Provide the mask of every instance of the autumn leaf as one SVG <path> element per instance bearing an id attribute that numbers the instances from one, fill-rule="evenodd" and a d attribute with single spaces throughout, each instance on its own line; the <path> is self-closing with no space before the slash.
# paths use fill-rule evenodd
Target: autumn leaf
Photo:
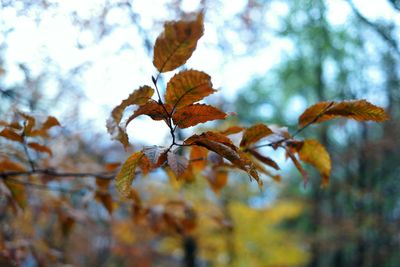
<path id="1" fill-rule="evenodd" d="M 230 135 L 239 133 L 243 131 L 244 129 L 243 127 L 237 126 L 232 126 L 222 131 L 220 131 L 221 134 L 226 135 Z"/>
<path id="2" fill-rule="evenodd" d="M 51 149 L 43 145 L 41 145 L 35 142 L 31 142 L 27 144 L 30 148 L 35 150 L 39 152 L 46 153 L 50 156 L 52 156 L 52 152 Z"/>
<path id="3" fill-rule="evenodd" d="M 301 160 L 314 166 L 320 173 L 322 177 L 322 185 L 325 186 L 329 184 L 329 178 L 331 170 L 331 160 L 329 154 L 323 145 L 318 141 L 313 139 L 305 140 L 301 148 L 298 153 Z"/>
<path id="4" fill-rule="evenodd" d="M 47 131 L 56 126 L 61 126 L 61 125 L 58 120 L 54 117 L 52 116 L 48 116 L 46 120 L 42 125 L 42 127 L 38 130 L 33 130 L 30 134 L 30 136 L 47 136 Z"/>
<path id="5" fill-rule="evenodd" d="M 143 86 L 131 93 L 128 98 L 124 100 L 117 106 L 113 109 L 111 113 L 111 117 L 107 121 L 107 129 L 112 138 L 121 142 L 125 148 L 129 145 L 128 137 L 126 133 L 124 128 L 119 125 L 121 121 L 124 111 L 128 106 L 133 105 L 142 105 L 148 102 L 154 93 L 154 89 L 148 86 Z"/>
<path id="6" fill-rule="evenodd" d="M 299 118 L 299 127 L 303 127 L 309 124 L 322 122 L 333 119 L 338 117 L 342 117 L 352 119 L 359 121 L 372 121 L 381 122 L 386 120 L 389 118 L 386 112 L 381 108 L 374 105 L 370 103 L 365 100 L 350 100 L 352 101 L 334 102 L 320 102 L 306 109 Z"/>
<path id="7" fill-rule="evenodd" d="M 147 115 L 153 119 L 154 120 L 163 120 L 168 121 L 169 115 L 172 109 L 169 105 L 163 105 L 151 99 L 146 103 L 138 108 L 128 119 L 125 124 L 125 128 L 132 120 L 141 115 Z"/>
<path id="8" fill-rule="evenodd" d="M 302 175 L 303 177 L 304 184 L 305 186 L 308 182 L 308 173 L 306 172 L 301 164 L 296 157 L 288 147 L 285 147 L 286 153 L 289 158 L 290 158 L 297 169 Z"/>
<path id="9" fill-rule="evenodd" d="M 252 149 L 250 149 L 249 152 L 251 154 L 257 159 L 265 164 L 266 164 L 271 167 L 277 170 L 281 170 L 280 169 L 277 163 L 269 157 L 262 155 L 257 151 Z"/>
<path id="10" fill-rule="evenodd" d="M 224 158 L 228 160 L 235 166 L 245 171 L 252 177 L 260 184 L 261 180 L 259 178 L 258 173 L 257 173 L 249 160 L 240 156 L 240 154 L 234 149 L 226 144 L 211 140 L 205 136 L 199 135 L 201 136 L 195 136 L 196 138 L 191 137 L 185 141 L 186 144 L 189 139 L 188 143 L 204 147 L 216 153 Z"/>
<path id="11" fill-rule="evenodd" d="M 167 159 L 168 157 L 168 165 L 169 165 L 171 169 L 178 178 L 185 172 L 188 166 L 188 160 L 183 156 L 176 154 L 172 152 L 168 152 Z"/>
<path id="12" fill-rule="evenodd" d="M 10 140 L 15 141 L 22 143 L 23 141 L 23 137 L 17 133 L 10 129 L 6 128 L 0 132 L 0 136 L 4 137 L 5 138 Z"/>
<path id="13" fill-rule="evenodd" d="M 203 104 L 193 104 L 188 106 L 187 106 L 180 109 L 175 112 L 172 117 L 174 124 L 181 128 L 186 128 L 197 125 L 197 124 L 202 123 L 213 120 L 221 119 L 225 119 L 227 115 L 223 112 L 216 108 L 212 106 Z"/>
<path id="14" fill-rule="evenodd" d="M 117 175 L 115 179 L 116 187 L 120 194 L 126 198 L 130 198 L 131 196 L 131 184 L 135 177 L 135 171 L 136 167 L 143 156 L 143 152 L 136 152 L 131 155 L 125 162 L 122 166 L 120 171 Z"/>
<path id="15" fill-rule="evenodd" d="M 172 105 L 174 110 L 189 105 L 201 100 L 205 97 L 217 91 L 212 88 L 211 77 L 208 75 L 206 73 L 194 70 L 186 70 L 180 72 L 172 77 L 170 81 L 168 82 L 166 91 L 165 98 L 166 103 Z"/>
<path id="16" fill-rule="evenodd" d="M 17 183 L 13 180 L 4 179 L 4 183 L 10 191 L 11 193 L 12 199 L 15 200 L 19 207 L 23 209 L 27 206 L 28 202 L 25 186 L 22 184 Z"/>
<path id="17" fill-rule="evenodd" d="M 208 151 L 206 148 L 198 146 L 193 146 L 191 147 L 190 158 L 190 162 L 192 166 L 195 171 L 200 171 L 204 169 L 205 168 L 207 159 Z"/>
<path id="18" fill-rule="evenodd" d="M 222 188 L 227 184 L 228 178 L 228 172 L 225 170 L 217 169 L 219 170 L 214 170 L 207 175 L 206 177 L 210 185 L 212 190 L 217 194 L 219 194 Z"/>
<path id="19" fill-rule="evenodd" d="M 25 167 L 24 167 L 18 163 L 16 163 L 12 161 L 7 158 L 3 158 L 0 162 L 0 171 L 24 171 L 26 170 Z"/>
<path id="20" fill-rule="evenodd" d="M 199 13 L 196 17 L 192 16 L 179 21 L 172 21 L 164 23 L 164 31 L 157 37 L 154 48 L 153 65 L 157 68 L 160 73 L 173 70 L 182 65 L 190 58 L 197 45 L 197 43 L 203 34 L 204 29 L 203 26 L 203 14 Z"/>
<path id="21" fill-rule="evenodd" d="M 269 135 L 273 133 L 273 131 L 265 125 L 263 124 L 257 124 L 248 128 L 244 131 L 242 139 L 240 145 L 242 147 L 247 147 L 252 144 Z"/>
<path id="22" fill-rule="evenodd" d="M 218 132 L 208 131 L 198 135 L 193 135 L 184 141 L 185 144 L 188 145 L 194 144 L 196 142 L 200 140 L 210 140 L 215 141 L 219 143 L 221 143 L 227 146 L 228 146 L 235 151 L 239 150 L 238 149 L 229 138 Z"/>
<path id="23" fill-rule="evenodd" d="M 147 157 L 150 162 L 152 166 L 152 168 L 155 168 L 161 166 L 167 159 L 167 150 L 169 150 L 165 147 L 159 146 L 148 146 L 150 147 L 145 147 L 142 151 L 146 157 Z"/>
<path id="24" fill-rule="evenodd" d="M 31 116 L 21 112 L 17 112 L 26 120 L 24 123 L 24 135 L 29 136 L 32 134 L 33 127 L 34 127 L 36 122 L 35 118 Z"/>
<path id="25" fill-rule="evenodd" d="M 98 202 L 102 204 L 109 213 L 111 215 L 113 211 L 113 202 L 111 194 L 103 192 L 97 191 L 96 190 L 95 198 Z"/>

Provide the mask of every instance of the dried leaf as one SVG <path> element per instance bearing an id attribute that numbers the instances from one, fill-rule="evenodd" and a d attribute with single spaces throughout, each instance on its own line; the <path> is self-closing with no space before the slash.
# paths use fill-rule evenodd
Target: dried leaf
<path id="1" fill-rule="evenodd" d="M 103 204 L 103 205 L 109 213 L 111 215 L 113 211 L 113 202 L 111 194 L 103 192 L 96 191 L 95 198 L 99 203 Z"/>
<path id="2" fill-rule="evenodd" d="M 191 147 L 190 158 L 190 162 L 194 170 L 194 171 L 198 172 L 201 171 L 205 168 L 207 160 L 208 151 L 206 148 L 198 146 L 193 146 Z"/>
<path id="3" fill-rule="evenodd" d="M 237 126 L 232 126 L 228 128 L 225 130 L 219 132 L 224 135 L 229 135 L 239 133 L 243 131 L 244 129 L 243 127 Z"/>
<path id="4" fill-rule="evenodd" d="M 31 116 L 21 112 L 19 112 L 19 116 L 20 114 L 26 121 L 24 123 L 24 133 L 26 136 L 30 136 L 32 134 L 33 128 L 34 127 L 36 122 L 35 118 Z"/>
<path id="5" fill-rule="evenodd" d="M 152 168 L 155 168 L 161 166 L 167 159 L 167 149 L 166 147 L 158 146 L 149 146 L 151 147 L 146 147 L 142 150 L 145 155 L 149 160 L 152 166 Z"/>
<path id="6" fill-rule="evenodd" d="M 147 115 L 150 117 L 154 120 L 163 120 L 168 121 L 169 115 L 172 109 L 169 105 L 163 105 L 151 99 L 145 104 L 139 107 L 128 119 L 125 124 L 125 128 L 132 120 L 141 115 Z"/>
<path id="7" fill-rule="evenodd" d="M 240 144 L 241 147 L 246 147 L 273 133 L 273 131 L 265 125 L 263 124 L 256 124 L 245 130 Z"/>
<path id="8" fill-rule="evenodd" d="M 297 159 L 293 153 L 291 152 L 289 148 L 285 147 L 287 155 L 292 161 L 297 169 L 302 175 L 303 177 L 304 184 L 305 186 L 308 182 L 308 176 L 307 172 L 304 169 L 301 164 Z"/>
<path id="9" fill-rule="evenodd" d="M 217 91 L 212 88 L 211 77 L 203 72 L 192 70 L 186 70 L 180 72 L 172 77 L 170 81 L 168 82 L 165 97 L 166 103 L 172 105 L 174 110 L 189 105 L 201 100 L 205 97 Z"/>
<path id="10" fill-rule="evenodd" d="M 239 150 L 238 149 L 229 138 L 224 135 L 218 132 L 208 131 L 198 135 L 193 135 L 184 141 L 185 144 L 187 145 L 191 145 L 200 140 L 206 139 L 209 140 L 215 141 L 219 143 L 221 143 L 227 146 L 228 146 L 235 151 Z"/>
<path id="11" fill-rule="evenodd" d="M 219 194 L 222 188 L 227 184 L 228 178 L 228 173 L 227 171 L 218 169 L 211 172 L 210 173 L 207 177 L 207 179 L 210 185 L 212 190 L 217 194 Z"/>
<path id="12" fill-rule="evenodd" d="M 183 156 L 176 154 L 172 152 L 168 152 L 168 165 L 169 165 L 171 169 L 178 178 L 183 175 L 186 170 L 188 166 L 188 160 Z"/>
<path id="13" fill-rule="evenodd" d="M 202 123 L 213 120 L 221 119 L 225 119 L 227 115 L 223 112 L 216 108 L 212 106 L 203 104 L 193 104 L 188 106 L 187 106 L 180 109 L 175 112 L 172 117 L 174 124 L 181 128 L 186 128 L 197 125 L 197 124 Z"/>
<path id="14" fill-rule="evenodd" d="M 148 102 L 154 93 L 154 89 L 148 86 L 143 86 L 131 93 L 128 98 L 124 100 L 117 106 L 112 110 L 111 117 L 107 121 L 107 129 L 112 138 L 119 141 L 123 144 L 125 148 L 129 145 L 128 137 L 126 133 L 124 128 L 119 125 L 121 121 L 124 111 L 128 106 L 133 105 L 142 105 Z"/>
<path id="15" fill-rule="evenodd" d="M 257 159 L 273 168 L 277 170 L 280 170 L 280 168 L 276 162 L 269 157 L 262 155 L 257 151 L 252 149 L 248 151 Z"/>
<path id="16" fill-rule="evenodd" d="M 117 175 L 115 179 L 116 187 L 120 194 L 126 198 L 130 198 L 131 196 L 131 184 L 135 177 L 135 170 L 138 163 L 144 155 L 143 152 L 136 152 L 131 155 L 125 162 L 122 166 L 120 171 Z"/>
<path id="17" fill-rule="evenodd" d="M 303 145 L 298 153 L 301 160 L 314 166 L 320 173 L 322 177 L 322 185 L 324 186 L 328 185 L 331 168 L 331 160 L 329 154 L 323 145 L 316 140 L 310 139 L 309 140 L 305 140 Z"/>
<path id="18" fill-rule="evenodd" d="M 41 128 L 38 130 L 33 130 L 30 134 L 30 136 L 47 136 L 47 134 L 48 130 L 56 126 L 61 126 L 61 125 L 58 120 L 54 117 L 52 116 L 48 116 L 46 120 L 43 124 Z"/>
<path id="19" fill-rule="evenodd" d="M 8 179 L 4 180 L 4 183 L 10 191 L 12 196 L 12 199 L 15 200 L 19 207 L 23 209 L 27 206 L 28 202 L 25 186 L 21 184 L 15 182 L 11 180 L 6 180 Z"/>
<path id="20" fill-rule="evenodd" d="M 0 162 L 0 171 L 24 171 L 26 170 L 25 167 L 24 167 L 18 163 L 11 161 L 7 158 L 3 158 Z"/>
<path id="21" fill-rule="evenodd" d="M 41 145 L 35 142 L 31 142 L 27 144 L 29 147 L 39 152 L 46 153 L 50 156 L 52 156 L 52 152 L 51 149 L 43 145 Z"/>
<path id="22" fill-rule="evenodd" d="M 299 118 L 299 127 L 303 127 L 309 124 L 322 122 L 333 119 L 338 117 L 342 117 L 352 119 L 359 121 L 372 121 L 381 122 L 386 120 L 389 118 L 386 112 L 381 108 L 374 105 L 370 103 L 365 100 L 350 100 L 352 101 L 334 102 L 320 102 L 306 109 L 303 113 Z"/>
<path id="23" fill-rule="evenodd" d="M 182 65 L 190 58 L 197 45 L 198 41 L 203 34 L 203 14 L 199 13 L 196 17 L 192 16 L 180 21 L 172 21 L 164 23 L 164 31 L 157 37 L 154 49 L 153 65 L 157 68 L 160 73 L 173 70 Z"/>
<path id="24" fill-rule="evenodd" d="M 4 137 L 5 138 L 10 140 L 15 141 L 22 143 L 23 143 L 23 139 L 22 136 L 10 129 L 6 128 L 0 132 L 0 136 Z"/>

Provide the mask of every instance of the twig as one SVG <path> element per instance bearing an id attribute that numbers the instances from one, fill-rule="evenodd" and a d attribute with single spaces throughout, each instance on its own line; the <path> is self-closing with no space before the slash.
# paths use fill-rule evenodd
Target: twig
<path id="1" fill-rule="evenodd" d="M 85 172 L 76 172 L 78 173 L 70 172 L 59 172 L 54 170 L 48 169 L 34 169 L 36 170 L 24 171 L 10 171 L 0 172 L 0 177 L 4 178 L 16 176 L 28 176 L 36 174 L 40 174 L 58 177 L 95 177 L 101 179 L 109 180 L 114 179 L 115 175 L 108 172 L 97 173 Z"/>

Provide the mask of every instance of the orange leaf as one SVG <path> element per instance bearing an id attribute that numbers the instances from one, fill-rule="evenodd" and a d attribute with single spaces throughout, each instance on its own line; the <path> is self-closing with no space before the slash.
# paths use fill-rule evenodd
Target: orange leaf
<path id="1" fill-rule="evenodd" d="M 341 117 L 353 119 L 359 121 L 372 121 L 381 122 L 386 120 L 389 118 L 385 111 L 381 108 L 374 105 L 370 103 L 365 100 L 350 100 L 352 101 L 334 102 L 320 102 L 306 109 L 303 113 L 299 118 L 299 127 L 303 127 L 309 124 L 322 122 L 336 118 Z"/>
<path id="2" fill-rule="evenodd" d="M 15 200 L 18 205 L 23 209 L 27 206 L 28 202 L 25 186 L 21 184 L 17 183 L 16 183 L 12 180 L 6 180 L 8 179 L 4 180 L 4 183 L 10 191 L 12 196 L 12 199 Z"/>
<path id="3" fill-rule="evenodd" d="M 39 130 L 33 130 L 30 135 L 31 136 L 36 136 L 40 135 L 41 136 L 45 136 L 47 135 L 47 131 L 53 127 L 57 126 L 61 126 L 59 122 L 56 118 L 52 116 L 48 116 L 48 117 Z"/>
<path id="4" fill-rule="evenodd" d="M 170 81 L 168 82 L 165 97 L 166 103 L 172 105 L 174 110 L 186 106 L 201 100 L 205 97 L 217 91 L 212 88 L 211 77 L 203 72 L 192 70 L 186 70 L 180 72 L 172 77 Z"/>
<path id="5" fill-rule="evenodd" d="M 125 124 L 126 127 L 132 120 L 141 115 L 147 115 L 153 119 L 154 120 L 163 120 L 168 121 L 169 116 L 169 112 L 171 112 L 171 107 L 168 105 L 164 105 L 164 107 L 156 101 L 155 101 L 151 99 L 145 104 L 139 107 L 128 119 Z"/>
<path id="6" fill-rule="evenodd" d="M 273 133 L 273 131 L 265 125 L 263 124 L 256 124 L 245 130 L 240 144 L 241 147 L 246 147 Z"/>
<path id="7" fill-rule="evenodd" d="M 308 181 L 308 175 L 306 171 L 304 169 L 301 164 L 297 159 L 293 153 L 291 152 L 289 148 L 285 147 L 286 152 L 288 157 L 291 159 L 298 171 L 302 174 L 304 183 L 306 185 Z"/>
<path id="8" fill-rule="evenodd" d="M 229 135 L 238 133 L 242 131 L 243 131 L 244 128 L 239 126 L 232 126 L 228 128 L 225 130 L 219 132 L 224 135 Z"/>
<path id="9" fill-rule="evenodd" d="M 182 65 L 190 58 L 197 45 L 198 41 L 203 34 L 203 14 L 199 13 L 196 17 L 192 16 L 180 21 L 172 21 L 164 23 L 164 31 L 157 37 L 154 49 L 153 65 L 157 68 L 160 73 L 173 70 Z"/>
<path id="10" fill-rule="evenodd" d="M 97 191 L 96 190 L 95 199 L 103 205 L 109 213 L 110 214 L 112 214 L 113 210 L 113 202 L 111 194 Z"/>
<path id="11" fill-rule="evenodd" d="M 184 157 L 180 155 L 178 155 L 172 152 L 168 152 L 168 165 L 169 165 L 171 169 L 178 178 L 185 172 L 188 166 L 188 160 Z"/>
<path id="12" fill-rule="evenodd" d="M 143 86 L 131 93 L 128 98 L 124 100 L 117 106 L 113 109 L 111 113 L 111 117 L 107 121 L 107 129 L 112 138 L 121 142 L 125 148 L 129 145 L 128 137 L 126 133 L 124 128 L 119 125 L 121 121 L 124 111 L 128 106 L 133 105 L 142 105 L 146 103 L 150 99 L 154 93 L 154 89 L 148 86 Z"/>
<path id="13" fill-rule="evenodd" d="M 204 169 L 206 165 L 208 150 L 203 147 L 197 146 L 192 146 L 191 148 L 190 159 L 191 165 L 192 165 L 194 170 L 196 171 L 200 171 Z"/>
<path id="14" fill-rule="evenodd" d="M 252 149 L 248 151 L 257 159 L 273 168 L 277 170 L 281 170 L 280 169 L 277 163 L 269 157 L 267 157 L 263 155 L 262 155 L 257 151 Z"/>
<path id="15" fill-rule="evenodd" d="M 135 177 L 135 170 L 138 163 L 141 159 L 143 156 L 143 152 L 136 152 L 131 155 L 125 162 L 122 166 L 120 171 L 117 175 L 115 179 L 116 187 L 120 194 L 126 198 L 130 198 L 131 196 L 131 184 Z"/>
<path id="16" fill-rule="evenodd" d="M 10 129 L 6 129 L 8 128 L 4 129 L 0 132 L 0 136 L 1 136 L 7 139 L 15 141 L 22 143 L 23 141 L 23 137 L 18 134 Z"/>
<path id="17" fill-rule="evenodd" d="M 36 121 L 34 117 L 28 115 L 21 112 L 18 113 L 27 121 L 25 122 L 24 123 L 24 134 L 28 136 L 30 136 L 32 133 L 33 128 L 35 125 Z"/>
<path id="18" fill-rule="evenodd" d="M 0 171 L 24 171 L 26 170 L 23 166 L 19 164 L 9 160 L 10 159 L 4 158 L 0 162 Z"/>
<path id="19" fill-rule="evenodd" d="M 221 119 L 225 119 L 227 115 L 223 112 L 216 108 L 212 106 L 203 104 L 193 104 L 182 108 L 175 112 L 172 117 L 174 124 L 181 128 L 187 128 L 198 124 L 213 120 Z"/>
<path id="20" fill-rule="evenodd" d="M 32 143 L 28 143 L 28 146 L 33 149 L 39 152 L 46 153 L 50 156 L 52 156 L 52 152 L 51 149 L 43 145 L 41 145 L 35 142 L 30 142 Z"/>
<path id="21" fill-rule="evenodd" d="M 213 170 L 207 177 L 207 179 L 210 185 L 212 190 L 217 194 L 219 194 L 222 188 L 227 184 L 228 178 L 228 172 L 224 170 Z"/>
<path id="22" fill-rule="evenodd" d="M 316 140 L 305 140 L 301 148 L 298 153 L 301 160 L 314 166 L 320 173 L 322 177 L 322 185 L 324 186 L 328 185 L 331 168 L 331 160 L 329 154 L 323 145 Z"/>

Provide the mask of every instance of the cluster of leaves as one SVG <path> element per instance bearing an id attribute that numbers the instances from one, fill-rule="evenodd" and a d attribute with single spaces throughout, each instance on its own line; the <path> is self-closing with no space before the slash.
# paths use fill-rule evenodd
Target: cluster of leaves
<path id="1" fill-rule="evenodd" d="M 308 180 L 307 174 L 299 161 L 313 165 L 321 174 L 323 186 L 328 184 L 331 170 L 331 162 L 329 154 L 321 143 L 313 139 L 299 140 L 294 137 L 309 125 L 341 117 L 363 121 L 383 121 L 388 118 L 384 110 L 364 100 L 333 102 L 320 102 L 308 108 L 299 118 L 299 128 L 294 134 L 290 134 L 287 128 L 257 124 L 249 127 L 233 126 L 223 131 L 207 131 L 200 134 L 194 134 L 180 143 L 175 138 L 175 131 L 209 121 L 225 119 L 227 114 L 213 106 L 197 103 L 217 90 L 212 88 L 211 77 L 203 72 L 195 70 L 183 70 L 174 75 L 167 84 L 164 98 L 162 98 L 156 83 L 162 73 L 174 70 L 184 64 L 191 56 L 197 45 L 198 41 L 203 34 L 203 14 L 199 13 L 180 20 L 165 23 L 164 29 L 155 42 L 153 63 L 158 71 L 157 77 L 151 77 L 155 88 L 145 85 L 134 91 L 113 110 L 107 124 L 108 130 L 114 139 L 119 140 L 126 148 L 129 143 L 125 129 L 132 120 L 141 115 L 146 115 L 155 120 L 163 120 L 170 130 L 172 141 L 169 147 L 154 146 L 145 148 L 130 155 L 123 165 L 116 178 L 116 187 L 124 197 L 132 198 L 131 184 L 139 167 L 144 175 L 156 168 L 163 167 L 172 171 L 177 178 L 191 181 L 195 172 L 205 171 L 214 191 L 219 191 L 227 182 L 227 169 L 239 169 L 244 171 L 261 186 L 260 172 L 277 180 L 281 179 L 279 175 L 271 173 L 266 167 L 279 171 L 280 167 L 274 160 L 260 152 L 260 148 L 269 146 L 275 149 L 284 148 L 286 154 L 303 176 L 305 184 Z M 136 110 L 131 114 L 125 122 L 121 122 L 126 108 L 132 105 L 138 106 Z M 240 144 L 236 145 L 229 136 L 242 133 Z M 189 160 L 181 149 L 186 147 L 191 147 Z M 156 90 L 158 99 L 151 98 Z M 260 144 L 264 140 L 268 143 Z"/>
<path id="2" fill-rule="evenodd" d="M 39 142 L 40 139 L 44 141 L 49 138 L 48 130 L 56 126 L 61 126 L 55 117 L 50 116 L 38 127 L 36 124 L 36 118 L 19 111 L 18 116 L 22 120 L 15 120 L 10 122 L 0 121 L 0 127 L 4 128 L 0 131 L 0 137 L 4 138 L 10 141 L 18 143 L 22 146 L 24 153 L 23 155 L 16 155 L 13 159 L 4 156 L 0 158 L 0 175 L 6 179 L 4 181 L 11 194 L 7 197 L 12 203 L 16 203 L 21 207 L 25 207 L 27 203 L 24 185 L 13 182 L 8 176 L 11 172 L 24 172 L 28 170 L 25 166 L 26 160 L 23 158 L 27 158 L 31 170 L 35 170 L 35 165 L 30 155 L 30 149 L 39 153 L 45 153 L 52 157 L 52 150 L 44 144 Z"/>

